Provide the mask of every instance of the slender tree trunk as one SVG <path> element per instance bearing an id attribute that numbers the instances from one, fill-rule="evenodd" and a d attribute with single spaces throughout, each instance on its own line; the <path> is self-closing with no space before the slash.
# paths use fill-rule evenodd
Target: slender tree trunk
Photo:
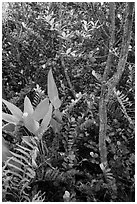
<path id="1" fill-rule="evenodd" d="M 109 72 L 110 72 L 112 56 L 113 47 L 115 39 L 115 3 L 111 2 L 112 3 L 109 3 L 110 10 L 111 16 L 110 14 L 111 22 L 110 33 L 111 35 L 109 45 L 109 52 L 106 65 L 104 72 L 102 81 L 101 92 L 99 106 L 99 116 L 100 120 L 99 137 L 99 147 L 101 163 L 105 166 L 107 166 L 107 155 L 106 140 L 107 122 L 107 109 L 106 105 L 107 101 L 106 101 L 108 89 L 106 83 L 108 76 Z"/>
<path id="2" fill-rule="evenodd" d="M 128 52 L 128 48 L 130 44 L 131 33 L 132 29 L 132 22 L 134 7 L 134 3 L 132 2 L 126 3 L 126 16 L 124 28 L 122 43 L 121 52 L 117 68 L 117 71 L 109 81 L 107 83 L 108 77 L 108 76 L 111 66 L 111 62 L 113 54 L 113 47 L 115 39 L 115 3 L 111 2 L 110 3 L 109 5 L 110 9 L 111 25 L 110 30 L 111 36 L 109 46 L 109 52 L 106 65 L 103 76 L 102 82 L 100 99 L 99 106 L 100 130 L 99 128 L 99 147 L 101 163 L 106 167 L 107 165 L 107 154 L 106 141 L 107 121 L 107 110 L 106 105 L 109 99 L 109 97 L 113 92 L 113 90 L 118 83 L 124 71 L 126 62 L 127 60 Z"/>

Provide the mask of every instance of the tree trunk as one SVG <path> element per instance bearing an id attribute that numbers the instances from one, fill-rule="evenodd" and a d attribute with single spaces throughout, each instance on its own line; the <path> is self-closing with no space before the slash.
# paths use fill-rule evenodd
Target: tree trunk
<path id="1" fill-rule="evenodd" d="M 100 99 L 99 106 L 99 117 L 100 121 L 99 138 L 99 147 L 101 163 L 104 167 L 106 167 L 108 163 L 107 162 L 107 154 L 106 141 L 107 121 L 107 110 L 106 105 L 109 99 L 110 94 L 112 94 L 115 87 L 118 83 L 124 71 L 127 58 L 128 54 L 128 48 L 130 44 L 131 33 L 132 29 L 132 22 L 134 7 L 134 3 L 132 2 L 126 3 L 126 17 L 125 22 L 123 35 L 121 52 L 117 68 L 117 71 L 109 81 L 107 83 L 108 77 L 108 76 L 111 66 L 111 62 L 113 54 L 113 47 L 115 39 L 115 3 L 111 2 L 110 1 L 109 7 L 110 5 L 110 11 L 111 23 L 110 32 L 111 34 L 109 46 L 109 52 L 106 65 L 103 76 L 102 82 Z"/>

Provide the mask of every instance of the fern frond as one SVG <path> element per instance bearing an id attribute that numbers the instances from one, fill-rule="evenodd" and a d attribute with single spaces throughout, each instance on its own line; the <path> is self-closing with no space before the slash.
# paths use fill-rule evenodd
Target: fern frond
<path id="1" fill-rule="evenodd" d="M 129 104 L 128 98 L 123 94 L 120 94 L 120 92 L 116 92 L 116 90 L 114 90 L 115 95 L 121 107 L 121 109 L 125 116 L 131 125 L 132 123 L 133 125 L 133 122 L 129 115 L 127 113 L 125 105 L 127 105 L 127 102 Z"/>
<path id="2" fill-rule="evenodd" d="M 56 180 L 59 175 L 59 169 L 56 169 L 54 170 L 50 168 L 49 167 L 46 171 L 44 176 L 45 180 L 49 180 L 53 181 Z"/>
<path id="3" fill-rule="evenodd" d="M 38 84 L 35 90 L 34 88 L 35 92 L 35 93 L 32 103 L 33 107 L 36 108 L 39 103 L 40 103 L 43 98 L 44 100 L 44 91 L 41 90 L 41 86 L 40 88 Z"/>
<path id="4" fill-rule="evenodd" d="M 24 139 L 20 145 L 17 144 L 14 150 L 14 151 L 15 152 L 11 151 L 12 157 L 7 160 L 5 165 L 3 169 L 3 180 L 4 184 L 7 180 L 6 181 L 6 176 L 10 175 L 10 180 L 8 180 L 9 184 L 10 191 L 17 194 L 18 196 L 23 202 L 28 201 L 30 202 L 29 196 L 27 193 L 30 188 L 30 186 L 29 186 L 31 181 L 36 175 L 36 170 L 32 162 L 35 160 L 37 155 L 35 155 L 35 159 L 32 153 L 32 152 L 36 147 L 34 139 L 27 141 Z"/>
<path id="5" fill-rule="evenodd" d="M 114 92 L 116 96 L 116 97 L 120 99 L 124 105 L 125 106 L 131 106 L 132 104 L 129 100 L 129 99 L 126 95 L 119 91 L 116 91 L 114 88 Z"/>
<path id="6" fill-rule="evenodd" d="M 41 191 L 37 191 L 39 192 L 33 196 L 32 201 L 33 202 L 44 202 L 45 198 L 45 193 L 41 193 Z"/>
<path id="7" fill-rule="evenodd" d="M 31 150 L 25 147 L 18 144 L 17 145 L 19 148 L 24 150 L 24 153 L 25 151 L 30 153 Z M 19 149 L 18 148 L 18 150 L 19 150 Z"/>
<path id="8" fill-rule="evenodd" d="M 22 142 L 28 146 L 29 148 L 33 149 L 34 147 L 34 143 L 36 146 L 36 142 L 35 144 L 34 140 L 30 140 L 32 141 L 32 144 L 25 139 L 26 138 L 22 138 Z"/>
<path id="9" fill-rule="evenodd" d="M 26 164 L 29 164 L 30 156 L 29 158 L 25 158 L 27 157 L 21 155 L 17 153 L 15 153 L 11 151 L 9 152 L 16 158 L 18 158 L 26 162 Z M 9 163 L 8 162 L 8 164 L 9 164 Z"/>

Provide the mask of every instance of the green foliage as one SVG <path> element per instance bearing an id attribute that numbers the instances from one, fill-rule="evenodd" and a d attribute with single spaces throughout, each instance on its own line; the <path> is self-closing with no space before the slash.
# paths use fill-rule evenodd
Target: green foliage
<path id="1" fill-rule="evenodd" d="M 99 145 L 99 98 L 101 90 L 101 84 L 99 78 L 103 74 L 109 50 L 108 48 L 110 36 L 109 30 L 110 24 L 109 7 L 108 2 L 103 3 L 97 2 L 46 2 L 42 3 L 38 2 L 17 2 L 11 3 L 3 4 L 3 42 L 2 61 L 3 89 L 4 95 L 2 111 L 3 109 L 3 139 L 2 143 L 3 147 L 3 201 L 26 202 L 133 202 L 135 194 L 134 190 L 135 146 L 134 140 L 135 136 L 134 126 L 135 116 L 135 42 L 134 37 L 135 31 L 133 22 L 132 34 L 128 57 L 125 70 L 119 83 L 114 92 L 111 96 L 107 105 L 108 122 L 107 123 L 107 135 L 106 139 L 108 155 L 107 156 L 109 167 L 104 167 L 100 160 Z M 111 64 L 110 77 L 115 73 L 120 54 L 122 43 L 122 34 L 126 3 L 120 2 L 116 2 L 115 42 Z"/>

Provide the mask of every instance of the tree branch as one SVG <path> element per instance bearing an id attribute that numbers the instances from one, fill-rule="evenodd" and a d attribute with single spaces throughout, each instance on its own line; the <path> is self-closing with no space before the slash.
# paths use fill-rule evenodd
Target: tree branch
<path id="1" fill-rule="evenodd" d="M 110 2 L 109 4 L 110 10 L 110 16 L 111 22 L 110 31 L 109 31 L 111 35 L 109 43 L 109 52 L 106 65 L 105 70 L 103 76 L 103 80 L 106 81 L 109 73 L 110 71 L 111 66 L 112 54 L 113 50 L 113 46 L 115 42 L 115 4 L 114 2 Z"/>
<path id="2" fill-rule="evenodd" d="M 122 41 L 122 45 L 119 61 L 117 67 L 117 71 L 113 76 L 108 82 L 108 85 L 109 89 L 110 89 L 108 94 L 110 94 L 112 93 L 112 89 L 117 85 L 124 71 L 126 62 L 127 60 L 128 54 L 128 50 L 130 43 L 132 28 L 132 23 L 134 11 L 134 2 L 128 2 L 126 6 L 126 11 L 127 15 L 125 20 L 124 31 Z"/>

